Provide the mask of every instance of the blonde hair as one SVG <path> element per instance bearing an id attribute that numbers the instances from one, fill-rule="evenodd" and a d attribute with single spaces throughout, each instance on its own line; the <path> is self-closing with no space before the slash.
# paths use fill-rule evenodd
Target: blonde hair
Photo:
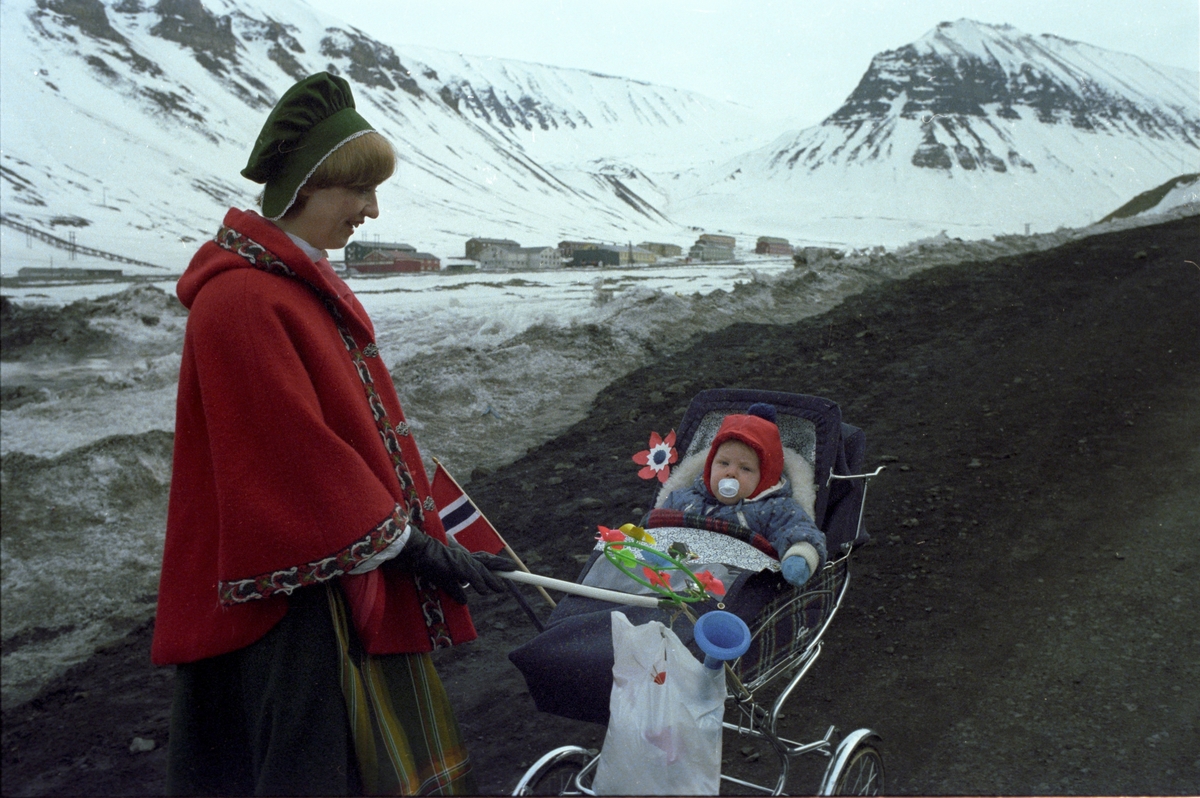
<path id="1" fill-rule="evenodd" d="M 336 187 L 363 188 L 375 187 L 390 178 L 394 172 L 396 159 L 391 143 L 379 133 L 373 131 L 352 139 L 329 154 L 306 182 L 303 187 L 314 189 Z"/>
<path id="2" fill-rule="evenodd" d="M 327 156 L 299 190 L 295 200 L 285 213 L 286 218 L 302 212 L 310 191 L 335 187 L 362 189 L 374 188 L 391 177 L 395 170 L 396 158 L 394 149 L 387 139 L 375 131 L 357 136 L 336 149 Z M 260 194 L 259 200 L 260 208 L 263 198 Z"/>

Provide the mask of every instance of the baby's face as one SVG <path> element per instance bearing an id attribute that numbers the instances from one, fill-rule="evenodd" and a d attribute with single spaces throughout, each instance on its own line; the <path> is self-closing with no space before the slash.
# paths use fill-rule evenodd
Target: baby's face
<path id="1" fill-rule="evenodd" d="M 709 488 L 718 501 L 726 505 L 734 504 L 750 495 L 757 487 L 761 477 L 758 456 L 751 447 L 741 441 L 731 440 L 721 444 L 713 458 L 709 479 Z M 738 492 L 731 497 L 723 496 L 720 492 L 719 487 L 721 479 L 734 478 L 738 484 Z"/>

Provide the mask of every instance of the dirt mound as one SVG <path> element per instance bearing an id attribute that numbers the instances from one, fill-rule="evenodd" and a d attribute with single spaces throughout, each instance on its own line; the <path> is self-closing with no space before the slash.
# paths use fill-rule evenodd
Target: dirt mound
<path id="1" fill-rule="evenodd" d="M 142 358 L 161 360 L 164 356 L 181 352 L 187 312 L 175 297 L 152 285 L 139 285 L 99 299 L 86 299 L 59 306 L 15 302 L 5 296 L 0 296 L 0 358 L 9 362 L 31 361 L 48 362 L 68 368 L 92 359 L 114 361 Z M 0 391 L 0 406 L 8 410 L 96 381 L 96 374 L 85 368 L 74 374 L 64 374 L 53 387 L 34 373 L 18 373 L 7 377 Z"/>
<path id="2" fill-rule="evenodd" d="M 0 297 L 0 349 L 5 360 L 18 360 L 35 357 L 80 358 L 108 353 L 121 345 L 124 331 L 129 327 L 153 328 L 165 323 L 173 327 L 186 317 L 186 311 L 175 297 L 154 286 L 144 285 L 128 288 L 116 294 L 98 299 L 84 299 L 59 307 L 14 302 L 8 297 Z"/>

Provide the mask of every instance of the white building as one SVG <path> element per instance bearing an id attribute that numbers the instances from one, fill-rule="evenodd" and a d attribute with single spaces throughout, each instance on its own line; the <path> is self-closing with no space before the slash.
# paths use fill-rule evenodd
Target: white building
<path id="1" fill-rule="evenodd" d="M 561 254 L 557 247 L 535 247 L 519 248 L 518 252 L 525 256 L 528 268 L 532 270 L 547 270 L 561 268 L 563 262 Z"/>
<path id="2" fill-rule="evenodd" d="M 480 271 L 509 271 L 524 268 L 526 260 L 516 249 L 504 246 L 489 245 L 482 248 L 478 254 L 479 267 Z"/>
<path id="3" fill-rule="evenodd" d="M 478 259 L 480 271 L 511 271 L 559 269 L 562 265 L 562 259 L 557 247 L 532 247 L 514 248 L 499 246 L 487 246 L 480 251 Z"/>

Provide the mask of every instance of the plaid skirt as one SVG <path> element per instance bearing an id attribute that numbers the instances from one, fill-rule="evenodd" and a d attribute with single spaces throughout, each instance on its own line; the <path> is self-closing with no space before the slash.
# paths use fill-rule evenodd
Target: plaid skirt
<path id="1" fill-rule="evenodd" d="M 446 694 L 428 653 L 403 655 L 367 656 L 363 652 L 352 629 L 345 601 L 339 590 L 327 591 L 339 647 L 339 676 L 352 732 L 357 762 L 366 795 L 462 795 L 475 793 L 469 760 Z"/>
<path id="2" fill-rule="evenodd" d="M 472 794 L 475 790 L 469 762 L 446 695 L 428 654 L 365 657 L 358 643 L 340 589 L 321 586 L 297 590 L 289 599 L 288 613 L 267 635 L 244 649 L 177 667 L 167 762 L 167 793 L 174 795 L 241 795 Z"/>

